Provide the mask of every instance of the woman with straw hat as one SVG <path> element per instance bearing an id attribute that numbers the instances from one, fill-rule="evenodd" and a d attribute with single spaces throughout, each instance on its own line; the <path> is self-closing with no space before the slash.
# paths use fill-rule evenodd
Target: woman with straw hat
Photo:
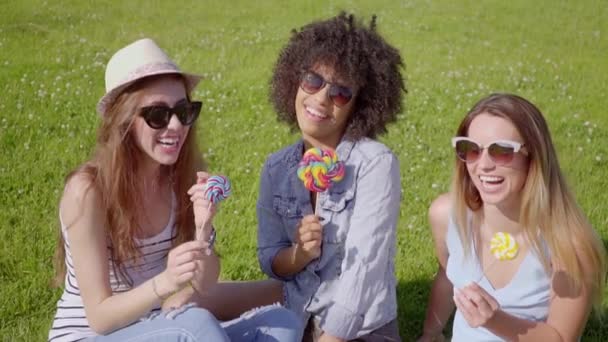
<path id="1" fill-rule="evenodd" d="M 115 53 L 106 67 L 106 92 L 97 105 L 97 110 L 102 120 L 93 157 L 68 175 L 59 207 L 61 227 L 58 250 L 58 279 L 64 283 L 64 288 L 49 335 L 49 341 L 120 341 L 137 338 L 148 341 L 227 341 L 231 340 L 250 341 L 267 338 L 283 341 L 298 341 L 302 330 L 293 314 L 280 306 L 265 306 L 230 322 L 220 323 L 210 311 L 193 305 L 185 305 L 173 310 L 160 311 L 162 302 L 176 292 L 181 299 L 188 290 L 193 300 L 213 294 L 219 272 L 219 261 L 213 250 L 215 232 L 211 222 L 217 208 L 203 196 L 205 179 L 204 164 L 196 143 L 195 124 L 201 109 L 201 102 L 193 101 L 190 95 L 201 76 L 182 72 L 152 39 L 140 39 Z M 195 227 L 202 231 L 201 239 L 195 239 Z"/>

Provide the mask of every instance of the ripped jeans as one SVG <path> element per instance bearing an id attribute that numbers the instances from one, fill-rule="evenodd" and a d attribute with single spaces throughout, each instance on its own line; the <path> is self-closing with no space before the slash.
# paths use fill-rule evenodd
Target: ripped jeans
<path id="1" fill-rule="evenodd" d="M 189 304 L 169 312 L 155 313 L 131 325 L 106 335 L 93 337 L 85 340 L 90 342 L 139 341 L 145 341 L 162 342 L 166 341 L 185 342 L 212 341 L 279 342 L 301 341 L 303 330 L 302 324 L 294 313 L 279 305 L 264 306 L 245 313 L 236 319 L 221 323 L 207 310 Z"/>

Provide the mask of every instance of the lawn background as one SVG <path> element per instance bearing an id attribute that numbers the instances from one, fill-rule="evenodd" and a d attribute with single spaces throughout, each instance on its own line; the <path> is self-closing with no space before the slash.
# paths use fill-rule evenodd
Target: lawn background
<path id="1" fill-rule="evenodd" d="M 607 245 L 608 237 L 607 175 L 608 145 L 608 3 L 604 0 L 572 1 L 381 1 L 175 1 L 0 1 L 0 341 L 44 341 L 61 291 L 49 287 L 58 221 L 57 205 L 66 173 L 91 155 L 98 119 L 93 108 L 103 92 L 104 67 L 113 51 L 141 37 L 153 37 L 183 69 L 206 74 L 194 96 L 205 103 L 197 134 L 211 170 L 231 176 L 235 195 L 224 204 L 217 220 L 223 279 L 261 279 L 262 275 L 255 256 L 255 203 L 260 169 L 267 155 L 297 139 L 283 124 L 278 123 L 268 101 L 268 82 L 273 64 L 291 29 L 348 10 L 369 21 L 372 14 L 378 15 L 379 31 L 403 54 L 408 91 L 404 112 L 381 140 L 395 151 L 401 162 L 403 197 L 399 224 L 397 266 L 400 328 L 404 341 L 411 341 L 420 333 L 430 285 L 436 267 L 426 214 L 431 199 L 448 190 L 453 157 L 448 142 L 461 118 L 476 100 L 494 91 L 516 92 L 537 104 L 546 116 L 559 154 L 561 165 L 585 212 Z M 583 341 L 608 341 L 608 325 L 594 319 L 588 324 Z M 608 311 L 608 300 L 604 300 L 603 311 Z"/>

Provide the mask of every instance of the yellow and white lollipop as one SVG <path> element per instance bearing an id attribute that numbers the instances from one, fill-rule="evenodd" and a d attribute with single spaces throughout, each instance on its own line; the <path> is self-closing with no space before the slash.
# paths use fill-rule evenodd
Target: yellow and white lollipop
<path id="1" fill-rule="evenodd" d="M 507 260 L 512 260 L 517 256 L 518 252 L 518 245 L 516 240 L 511 234 L 502 232 L 497 232 L 491 240 L 490 245 L 490 249 L 495 258 L 502 261 Z"/>

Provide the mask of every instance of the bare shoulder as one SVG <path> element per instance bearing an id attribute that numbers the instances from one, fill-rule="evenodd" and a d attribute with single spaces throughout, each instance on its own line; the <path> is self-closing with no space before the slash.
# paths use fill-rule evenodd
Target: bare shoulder
<path id="1" fill-rule="evenodd" d="M 435 198 L 430 205 L 428 214 L 429 216 L 429 220 L 433 234 L 436 238 L 440 236 L 442 237 L 446 235 L 445 234 L 448 225 L 451 207 L 451 199 L 449 193 L 444 193 Z"/>
<path id="2" fill-rule="evenodd" d="M 100 194 L 94 185 L 91 177 L 87 174 L 83 172 L 78 172 L 67 180 L 62 197 L 60 201 L 60 214 L 63 222 L 68 228 L 80 219 L 82 215 L 86 215 L 96 211 L 99 211 L 102 203 Z"/>

